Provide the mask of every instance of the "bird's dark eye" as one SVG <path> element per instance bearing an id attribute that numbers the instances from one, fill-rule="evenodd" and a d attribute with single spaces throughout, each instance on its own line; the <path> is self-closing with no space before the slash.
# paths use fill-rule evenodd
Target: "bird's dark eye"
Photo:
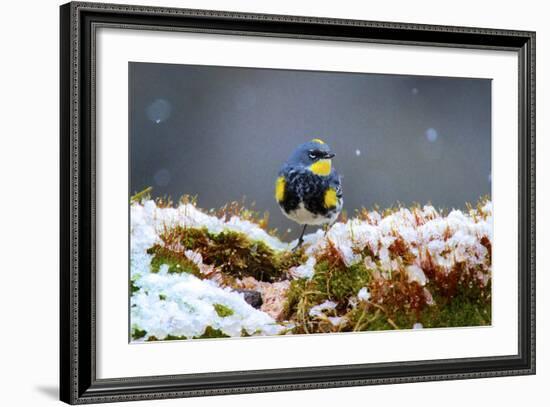
<path id="1" fill-rule="evenodd" d="M 309 158 L 313 160 L 315 160 L 321 158 L 323 154 L 321 151 L 315 150 L 310 150 L 309 153 Z"/>

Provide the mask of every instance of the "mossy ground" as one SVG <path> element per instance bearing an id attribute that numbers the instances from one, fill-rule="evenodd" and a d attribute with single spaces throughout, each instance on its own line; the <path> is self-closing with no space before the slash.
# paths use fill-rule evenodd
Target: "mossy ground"
<path id="1" fill-rule="evenodd" d="M 417 323 L 426 328 L 480 326 L 491 324 L 491 283 L 482 284 L 477 277 L 482 270 L 478 267 L 468 268 L 464 262 L 457 262 L 449 272 L 429 261 L 425 267 L 427 282 L 425 286 L 409 278 L 406 268 L 413 264 L 415 257 L 406 242 L 398 236 L 389 248 L 389 257 L 400 265 L 398 269 L 389 273 L 381 268 L 380 259 L 368 248 L 359 253 L 362 259 L 350 266 L 346 266 L 337 248 L 330 242 L 323 252 L 317 256 L 317 261 L 312 279 L 292 280 L 285 305 L 285 316 L 295 324 L 292 333 L 307 333 L 402 329 L 410 329 Z M 335 309 L 320 315 L 310 315 L 311 308 L 328 300 L 336 303 Z M 490 241 L 482 238 L 482 243 L 488 250 L 486 261 L 490 265 Z M 363 288 L 367 289 L 369 299 L 358 299 L 358 292 Z M 342 317 L 342 322 L 335 325 L 330 322 L 329 316 Z"/>
<path id="2" fill-rule="evenodd" d="M 185 251 L 190 250 L 200 254 L 204 264 L 213 266 L 230 279 L 235 278 L 254 277 L 257 281 L 274 282 L 287 278 L 287 272 L 290 267 L 299 265 L 305 259 L 302 251 L 291 251 L 277 252 L 261 241 L 252 240 L 243 233 L 227 230 L 217 233 L 211 233 L 205 228 L 190 228 L 178 226 L 166 230 L 161 235 L 162 244 L 158 244 L 149 249 L 148 253 L 153 255 L 152 266 L 152 271 L 157 272 L 161 264 L 167 264 L 170 272 L 187 272 L 200 277 L 202 276 L 198 267 L 185 255 Z"/>
<path id="3" fill-rule="evenodd" d="M 285 332 L 294 334 L 409 329 L 419 323 L 425 328 L 480 326 L 491 324 L 491 280 L 481 285 L 477 277 L 482 270 L 466 267 L 465 263 L 457 262 L 450 271 L 437 266 L 429 260 L 422 268 L 427 280 L 425 285 L 410 280 L 405 268 L 414 263 L 416 257 L 403 239 L 397 237 L 389 249 L 390 258 L 401 266 L 389 273 L 381 267 L 380 259 L 367 247 L 358 253 L 360 260 L 351 265 L 346 265 L 339 250 L 330 242 L 324 250 L 316 254 L 316 263 L 312 278 L 294 278 L 289 270 L 308 261 L 303 249 L 294 251 L 276 251 L 263 242 L 251 239 L 246 234 L 230 230 L 213 233 L 204 228 L 176 226 L 164 230 L 160 235 L 161 242 L 147 250 L 152 257 L 151 272 L 158 272 L 163 264 L 168 266 L 168 273 L 189 273 L 200 278 L 211 278 L 184 254 L 189 250 L 201 255 L 203 264 L 214 268 L 222 284 L 231 287 L 240 279 L 251 277 L 261 282 L 272 283 L 290 279 L 290 286 L 286 293 L 282 323 L 292 326 Z M 268 216 L 245 210 L 241 205 L 227 205 L 215 214 L 220 217 L 239 216 L 267 229 Z M 335 307 L 320 314 L 309 314 L 312 308 L 327 301 L 335 303 Z M 215 338 L 228 337 L 223 332 L 208 326 L 201 338 Z M 233 310 L 222 304 L 214 304 L 215 312 L 222 318 L 233 315 Z M 480 242 L 488 250 L 487 265 L 491 264 L 491 243 L 486 237 Z M 134 328 L 131 336 L 137 340 L 146 336 L 145 331 Z M 476 216 L 483 216 L 480 203 L 469 211 Z M 358 219 L 369 220 L 369 211 L 363 210 L 357 214 Z M 358 298 L 358 292 L 364 287 L 369 294 L 368 298 Z M 130 282 L 130 290 L 132 294 L 140 289 Z M 343 322 L 334 324 L 329 317 L 338 317 Z M 169 335 L 162 340 L 187 339 Z M 384 215 L 394 213 L 396 209 L 389 209 Z M 139 193 L 133 200 L 143 199 Z M 150 342 L 158 339 L 154 337 L 147 337 Z M 250 336 L 244 330 L 241 336 Z"/>
<path id="4" fill-rule="evenodd" d="M 318 256 L 312 279 L 292 279 L 284 307 L 285 319 L 293 323 L 292 334 L 397 329 L 409 329 L 418 322 L 425 328 L 490 325 L 491 321 L 491 308 L 490 285 L 481 287 L 469 280 L 474 271 L 462 269 L 460 264 L 448 274 L 442 273 L 436 269 L 426 271 L 431 281 L 424 287 L 414 281 L 410 281 L 403 269 L 381 278 L 384 272 L 376 267 L 369 269 L 362 260 L 350 266 L 345 265 L 336 247 L 331 244 Z M 157 273 L 161 265 L 167 264 L 169 274 L 186 272 L 205 279 L 197 265 L 186 257 L 185 250 L 192 250 L 201 254 L 204 264 L 211 265 L 220 270 L 226 284 L 231 285 L 236 279 L 251 276 L 259 281 L 272 282 L 288 279 L 288 269 L 303 263 L 306 259 L 302 251 L 275 252 L 262 242 L 254 241 L 241 233 L 229 231 L 213 234 L 202 228 L 186 228 L 178 226 L 161 234 L 162 244 L 154 245 L 148 252 L 153 255 L 151 271 Z M 310 316 L 310 309 L 326 300 L 337 303 L 335 310 L 325 315 L 344 317 L 345 322 L 335 327 L 325 316 Z M 399 258 L 405 268 L 412 261 L 409 249 L 398 239 L 390 248 L 392 258 Z M 367 288 L 372 297 L 367 301 L 357 300 L 357 293 L 363 288 Z M 217 303 L 216 311 L 220 317 L 231 315 L 232 311 Z M 378 264 L 379 260 L 374 255 L 371 264 Z M 431 294 L 432 298 L 428 304 L 426 290 Z M 373 255 L 365 249 L 363 256 L 368 257 Z M 206 337 L 216 337 L 212 331 Z"/>

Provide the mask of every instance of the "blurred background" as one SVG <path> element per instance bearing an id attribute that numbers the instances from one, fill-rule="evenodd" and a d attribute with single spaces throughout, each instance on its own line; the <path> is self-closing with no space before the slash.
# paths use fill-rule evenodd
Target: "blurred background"
<path id="1" fill-rule="evenodd" d="M 270 212 L 270 226 L 289 233 L 298 233 L 298 226 L 283 216 L 274 199 L 274 184 L 279 168 L 297 145 L 318 137 L 328 143 L 336 155 L 332 163 L 343 178 L 344 208 L 351 216 L 356 209 L 378 205 L 382 208 L 396 204 L 431 203 L 440 209 L 464 208 L 467 202 L 474 203 L 482 196 L 491 193 L 491 79 L 478 79 L 346 73 L 141 63 L 130 63 L 130 195 L 152 185 L 154 196 L 170 195 L 175 201 L 184 194 L 198 195 L 198 206 L 208 209 L 220 207 L 233 200 L 255 203 L 255 210 Z"/>

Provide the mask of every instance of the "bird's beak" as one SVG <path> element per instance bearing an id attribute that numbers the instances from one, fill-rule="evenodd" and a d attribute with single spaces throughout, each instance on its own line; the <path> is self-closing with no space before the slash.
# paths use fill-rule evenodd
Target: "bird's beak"
<path id="1" fill-rule="evenodd" d="M 326 159 L 330 159 L 334 157 L 336 155 L 333 153 L 328 152 L 324 154 L 324 158 Z"/>

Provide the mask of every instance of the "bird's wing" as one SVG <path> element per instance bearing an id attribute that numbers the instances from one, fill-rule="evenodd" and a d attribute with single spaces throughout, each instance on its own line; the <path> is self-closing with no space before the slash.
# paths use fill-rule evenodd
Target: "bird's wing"
<path id="1" fill-rule="evenodd" d="M 343 196 L 342 184 L 340 175 L 334 171 L 332 171 L 330 175 L 329 183 L 331 187 L 332 187 L 336 190 L 336 194 L 338 198 L 342 198 Z"/>
<path id="2" fill-rule="evenodd" d="M 285 163 L 280 169 L 278 173 L 278 176 L 284 176 L 286 179 L 290 171 L 292 171 L 292 167 L 287 164 L 289 163 Z"/>

